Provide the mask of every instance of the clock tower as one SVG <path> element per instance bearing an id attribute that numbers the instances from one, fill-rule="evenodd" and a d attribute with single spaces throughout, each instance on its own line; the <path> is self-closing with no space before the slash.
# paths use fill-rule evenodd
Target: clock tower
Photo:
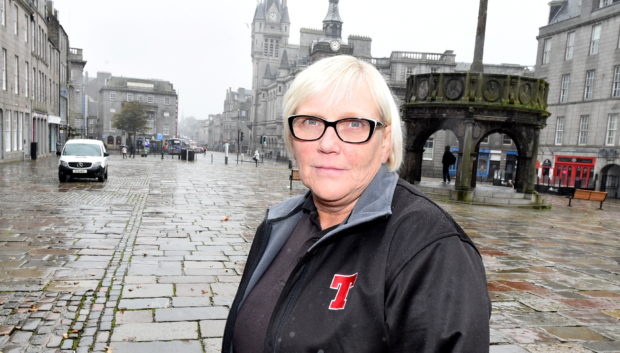
<path id="1" fill-rule="evenodd" d="M 351 55 L 353 54 L 353 48 L 342 40 L 342 28 L 343 22 L 339 14 L 338 3 L 339 5 L 339 0 L 329 0 L 328 12 L 323 21 L 323 38 L 313 43 L 310 52 L 310 61 L 313 62 L 329 56 L 344 54 Z"/>
<path id="2" fill-rule="evenodd" d="M 287 4 L 287 0 L 261 0 L 257 5 L 252 23 L 251 36 L 251 54 L 253 67 L 252 88 L 254 99 L 252 107 L 251 118 L 253 130 L 258 126 L 265 122 L 265 118 L 258 109 L 260 98 L 260 90 L 264 87 L 270 84 L 273 73 L 273 68 L 278 68 L 281 63 L 283 52 L 287 49 L 290 30 L 290 23 Z"/>

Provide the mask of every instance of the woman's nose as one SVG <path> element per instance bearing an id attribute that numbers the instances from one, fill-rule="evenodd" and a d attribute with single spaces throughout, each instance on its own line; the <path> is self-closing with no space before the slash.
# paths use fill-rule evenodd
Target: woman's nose
<path id="1" fill-rule="evenodd" d="M 319 141 L 319 147 L 321 151 L 327 152 L 331 152 L 335 150 L 339 145 L 341 141 L 336 132 L 335 127 L 331 126 L 328 127 Z"/>

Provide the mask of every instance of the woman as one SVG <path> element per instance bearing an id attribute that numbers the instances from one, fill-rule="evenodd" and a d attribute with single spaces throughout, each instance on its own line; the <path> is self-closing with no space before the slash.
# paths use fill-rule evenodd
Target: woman
<path id="1" fill-rule="evenodd" d="M 302 182 L 310 189 L 308 193 L 288 200 L 270 209 L 256 233 L 238 291 L 230 311 L 224 335 L 222 353 L 266 352 L 488 352 L 490 307 L 482 261 L 472 242 L 450 216 L 396 174 L 402 159 L 402 139 L 398 111 L 388 87 L 378 71 L 371 65 L 349 56 L 338 56 L 319 61 L 298 75 L 283 98 L 287 145 L 299 168 Z"/>

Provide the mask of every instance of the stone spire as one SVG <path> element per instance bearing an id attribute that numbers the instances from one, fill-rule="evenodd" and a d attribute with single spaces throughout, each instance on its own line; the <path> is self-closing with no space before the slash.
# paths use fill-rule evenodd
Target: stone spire
<path id="1" fill-rule="evenodd" d="M 476 72 L 483 73 L 483 58 L 485 38 L 487 17 L 487 12 L 488 0 L 480 0 L 479 9 L 478 21 L 473 61 L 470 70 L 472 72 Z"/>
<path id="2" fill-rule="evenodd" d="M 328 12 L 323 22 L 323 32 L 327 38 L 337 39 L 341 39 L 342 27 L 343 22 L 342 21 L 339 14 L 338 5 L 339 0 L 329 0 L 329 5 Z"/>

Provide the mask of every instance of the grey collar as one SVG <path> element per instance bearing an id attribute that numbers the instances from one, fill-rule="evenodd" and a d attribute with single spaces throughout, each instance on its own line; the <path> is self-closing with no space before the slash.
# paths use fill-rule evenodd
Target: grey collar
<path id="1" fill-rule="evenodd" d="M 391 204 L 394 190 L 398 180 L 398 175 L 394 172 L 390 172 L 386 165 L 382 165 L 378 172 L 360 197 L 348 219 L 325 236 L 330 234 L 352 226 L 379 217 L 391 214 Z M 267 216 L 269 220 L 277 219 L 288 216 L 302 205 L 305 198 L 310 195 L 306 194 L 293 197 L 269 209 Z"/>

